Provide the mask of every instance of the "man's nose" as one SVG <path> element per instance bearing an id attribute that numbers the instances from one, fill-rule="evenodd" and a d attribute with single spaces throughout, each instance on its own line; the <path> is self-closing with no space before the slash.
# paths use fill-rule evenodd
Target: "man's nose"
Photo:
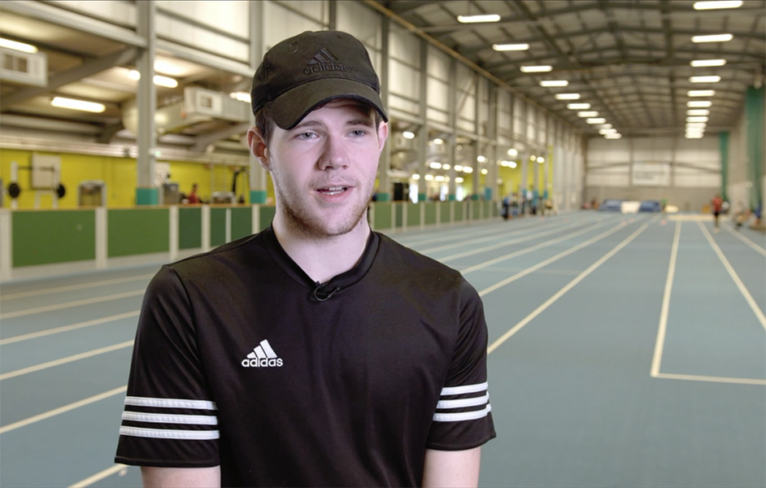
<path id="1" fill-rule="evenodd" d="M 323 152 L 318 163 L 321 170 L 345 168 L 349 163 L 349 157 L 347 149 L 340 137 L 328 136 L 325 141 Z"/>

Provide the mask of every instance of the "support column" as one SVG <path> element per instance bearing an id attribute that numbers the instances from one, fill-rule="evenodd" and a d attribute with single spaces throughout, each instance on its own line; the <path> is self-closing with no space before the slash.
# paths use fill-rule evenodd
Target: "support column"
<path id="1" fill-rule="evenodd" d="M 418 202 L 424 202 L 428 200 L 427 189 L 427 181 L 424 179 L 427 172 L 427 164 L 429 133 L 427 112 L 428 90 L 428 43 L 425 39 L 421 39 L 420 44 L 420 56 L 419 111 L 419 115 L 421 122 L 421 127 L 418 135 L 419 139 L 418 152 L 418 173 L 420 177 L 417 181 L 418 185 Z"/>
<path id="2" fill-rule="evenodd" d="M 381 20 L 381 30 L 382 34 L 381 45 L 381 59 L 379 77 L 380 77 L 381 91 L 380 96 L 384 107 L 388 110 L 389 104 L 389 47 L 390 43 L 389 39 L 391 19 L 382 15 Z M 389 140 L 382 151 L 378 167 L 378 178 L 377 201 L 391 201 L 391 186 L 389 174 L 391 165 L 391 144 Z"/>
<path id="3" fill-rule="evenodd" d="M 755 88 L 751 86 L 747 88 L 745 96 L 746 138 L 748 167 L 747 178 L 751 185 L 749 193 L 750 197 L 749 206 L 753 210 L 762 205 L 763 201 L 762 189 L 764 172 L 764 145 L 765 123 L 764 119 L 766 87 Z"/>
<path id="4" fill-rule="evenodd" d="M 146 48 L 142 49 L 137 59 L 137 69 L 141 76 L 138 82 L 136 105 L 138 111 L 137 158 L 137 176 L 136 205 L 157 205 L 159 201 L 159 190 L 154 184 L 157 138 L 155 125 L 156 101 L 156 91 L 153 81 L 156 38 L 155 27 L 155 18 L 156 8 L 154 2 L 136 2 L 137 16 L 137 33 L 146 40 Z"/>
<path id="5" fill-rule="evenodd" d="M 482 101 L 482 88 L 484 85 L 484 78 L 479 78 L 474 85 L 474 133 L 475 141 L 473 145 L 472 158 L 472 162 L 471 167 L 473 168 L 472 179 L 472 200 L 477 201 L 480 199 L 480 195 L 481 187 L 480 183 L 481 173 L 480 171 L 481 167 L 478 161 L 478 157 L 481 153 L 480 141 L 482 136 L 480 119 L 481 113 L 480 109 Z"/>
<path id="6" fill-rule="evenodd" d="M 729 150 L 729 132 L 719 132 L 719 152 L 721 164 L 721 193 L 723 200 L 728 200 L 727 190 L 728 188 L 728 172 Z"/>
<path id="7" fill-rule="evenodd" d="M 457 68 L 457 62 L 454 58 L 450 58 L 450 73 L 448 91 L 448 95 L 449 125 L 452 132 L 449 138 L 449 162 L 450 166 L 449 175 L 450 175 L 448 201 L 456 201 L 456 178 L 458 175 L 454 168 L 457 162 Z"/>
<path id="8" fill-rule="evenodd" d="M 498 190 L 498 180 L 499 176 L 497 148 L 498 102 L 498 93 L 496 85 L 490 83 L 488 87 L 488 99 L 489 103 L 488 112 L 488 137 L 491 141 L 488 152 L 488 172 L 485 182 L 485 187 L 490 190 L 487 196 L 488 200 L 493 201 L 501 200 L 502 196 Z"/>
<path id="9" fill-rule="evenodd" d="M 262 60 L 265 43 L 264 38 L 264 2 L 249 2 L 249 17 L 250 52 L 249 61 L 253 74 Z M 249 156 L 249 185 L 250 191 L 249 200 L 251 204 L 262 204 L 266 203 L 267 197 L 267 185 L 268 177 L 267 172 L 251 152 Z M 250 122 L 251 126 L 255 126 L 255 117 L 251 112 L 250 117 Z M 260 230 L 254 227 L 253 232 Z"/>

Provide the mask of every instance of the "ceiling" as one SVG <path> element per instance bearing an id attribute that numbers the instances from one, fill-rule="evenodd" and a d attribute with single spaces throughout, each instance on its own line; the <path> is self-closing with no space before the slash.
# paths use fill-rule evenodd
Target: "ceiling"
<path id="1" fill-rule="evenodd" d="M 624 136 L 683 135 L 690 89 L 714 89 L 707 128 L 708 133 L 732 128 L 741 114 L 745 89 L 764 78 L 766 59 L 766 0 L 748 0 L 738 9 L 696 11 L 688 0 L 593 1 L 589 0 L 501 1 L 471 0 L 433 1 L 366 0 L 367 4 L 381 11 L 500 82 L 591 136 L 598 136 L 597 129 L 556 97 L 557 93 L 580 93 L 579 103 L 586 103 Z M 121 123 L 123 104 L 135 97 L 137 82 L 126 75 L 134 67 L 136 49 L 120 42 L 10 11 L 0 4 L 0 37 L 34 44 L 47 55 L 49 88 L 36 89 L 7 82 L 0 83 L 0 125 L 7 136 L 24 135 L 38 128 L 59 134 L 80 133 L 106 143 L 129 135 Z M 158 107 L 182 100 L 185 86 L 197 86 L 223 92 L 249 89 L 249 78 L 192 62 L 158 49 L 156 70 L 162 74 L 162 62 L 171 64 L 179 84 L 176 88 L 157 87 Z M 237 124 L 221 121 L 188 128 L 164 137 L 164 142 L 208 152 L 219 150 L 244 151 Z M 55 95 L 76 97 L 106 104 L 106 111 L 96 114 L 51 107 L 50 100 Z M 460 24 L 457 15 L 499 14 L 498 23 Z M 690 42 L 692 35 L 732 33 L 732 41 L 700 44 Z M 527 51 L 497 52 L 491 47 L 496 43 L 527 43 Z M 691 60 L 726 59 L 725 67 L 691 68 Z M 526 65 L 551 65 L 548 73 L 522 73 L 520 67 Z M 690 76 L 719 75 L 719 83 L 690 83 Z M 568 86 L 561 88 L 540 87 L 542 80 L 568 80 Z"/>
<path id="2" fill-rule="evenodd" d="M 745 0 L 739 9 L 695 10 L 692 0 L 547 0 L 543 1 L 519 0 L 394 1 L 378 0 L 376 4 L 391 11 L 398 18 L 452 51 L 589 135 L 598 136 L 598 130 L 566 105 L 573 102 L 589 103 L 595 111 L 624 136 L 646 136 L 660 134 L 684 134 L 689 100 L 712 100 L 706 132 L 726 130 L 734 126 L 742 110 L 746 87 L 762 83 L 766 70 L 766 0 Z M 499 14 L 498 22 L 460 23 L 458 15 Z M 693 43 L 692 36 L 720 34 L 733 34 L 729 42 Z M 726 65 L 717 67 L 691 67 L 691 60 L 726 59 Z M 529 45 L 528 50 L 497 52 L 491 46 L 508 43 Z M 544 73 L 523 73 L 519 67 L 528 65 L 549 65 L 552 71 Z M 691 83 L 691 76 L 720 75 L 718 83 Z M 549 88 L 539 86 L 542 80 L 567 80 L 567 87 Z M 714 89 L 714 97 L 689 98 L 688 91 Z M 562 101 L 555 98 L 556 93 L 580 93 L 580 100 Z"/>

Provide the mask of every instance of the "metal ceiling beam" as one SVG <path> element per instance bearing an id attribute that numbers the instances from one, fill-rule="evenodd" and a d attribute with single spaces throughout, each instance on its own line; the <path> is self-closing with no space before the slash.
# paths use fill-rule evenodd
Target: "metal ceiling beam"
<path id="1" fill-rule="evenodd" d="M 237 61 L 232 60 L 181 45 L 176 43 L 161 39 L 157 39 L 156 45 L 158 50 L 163 50 L 168 52 L 179 58 L 208 67 L 221 70 L 229 73 L 241 75 L 247 78 L 253 77 L 253 71 L 247 64 Z"/>
<path id="2" fill-rule="evenodd" d="M 15 0 L 5 0 L 0 3 L 0 11 L 5 11 L 72 29 L 76 31 L 87 33 L 136 47 L 146 47 L 146 40 L 133 30 L 72 12 L 41 2 L 35 2 Z"/>
<path id="3" fill-rule="evenodd" d="M 108 56 L 87 61 L 81 65 L 63 72 L 54 76 L 49 79 L 47 86 L 43 87 L 30 87 L 21 89 L 15 92 L 0 98 L 0 110 L 6 110 L 11 106 L 23 102 L 36 96 L 51 92 L 64 85 L 75 82 L 103 71 L 117 65 L 121 65 L 130 63 L 136 58 L 138 51 L 136 47 L 131 47 L 124 50 Z"/>
<path id="4" fill-rule="evenodd" d="M 195 142 L 190 151 L 197 153 L 202 153 L 206 149 L 208 145 L 220 140 L 225 139 L 234 135 L 241 134 L 245 132 L 249 129 L 250 125 L 249 123 L 242 123 L 227 127 L 218 131 L 201 135 L 196 137 Z"/>

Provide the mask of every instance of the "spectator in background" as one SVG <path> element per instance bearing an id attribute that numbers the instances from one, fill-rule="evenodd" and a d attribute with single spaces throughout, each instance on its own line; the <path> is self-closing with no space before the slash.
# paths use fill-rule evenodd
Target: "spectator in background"
<path id="1" fill-rule="evenodd" d="M 187 197 L 188 203 L 191 204 L 198 204 L 200 203 L 200 199 L 198 195 L 197 194 L 198 186 L 197 182 L 192 185 L 192 189 L 190 193 Z"/>
<path id="2" fill-rule="evenodd" d="M 721 212 L 723 204 L 723 200 L 719 194 L 715 194 L 717 195 L 712 199 L 711 204 L 712 210 L 714 217 L 714 231 L 717 232 L 719 231 L 719 216 Z"/>

